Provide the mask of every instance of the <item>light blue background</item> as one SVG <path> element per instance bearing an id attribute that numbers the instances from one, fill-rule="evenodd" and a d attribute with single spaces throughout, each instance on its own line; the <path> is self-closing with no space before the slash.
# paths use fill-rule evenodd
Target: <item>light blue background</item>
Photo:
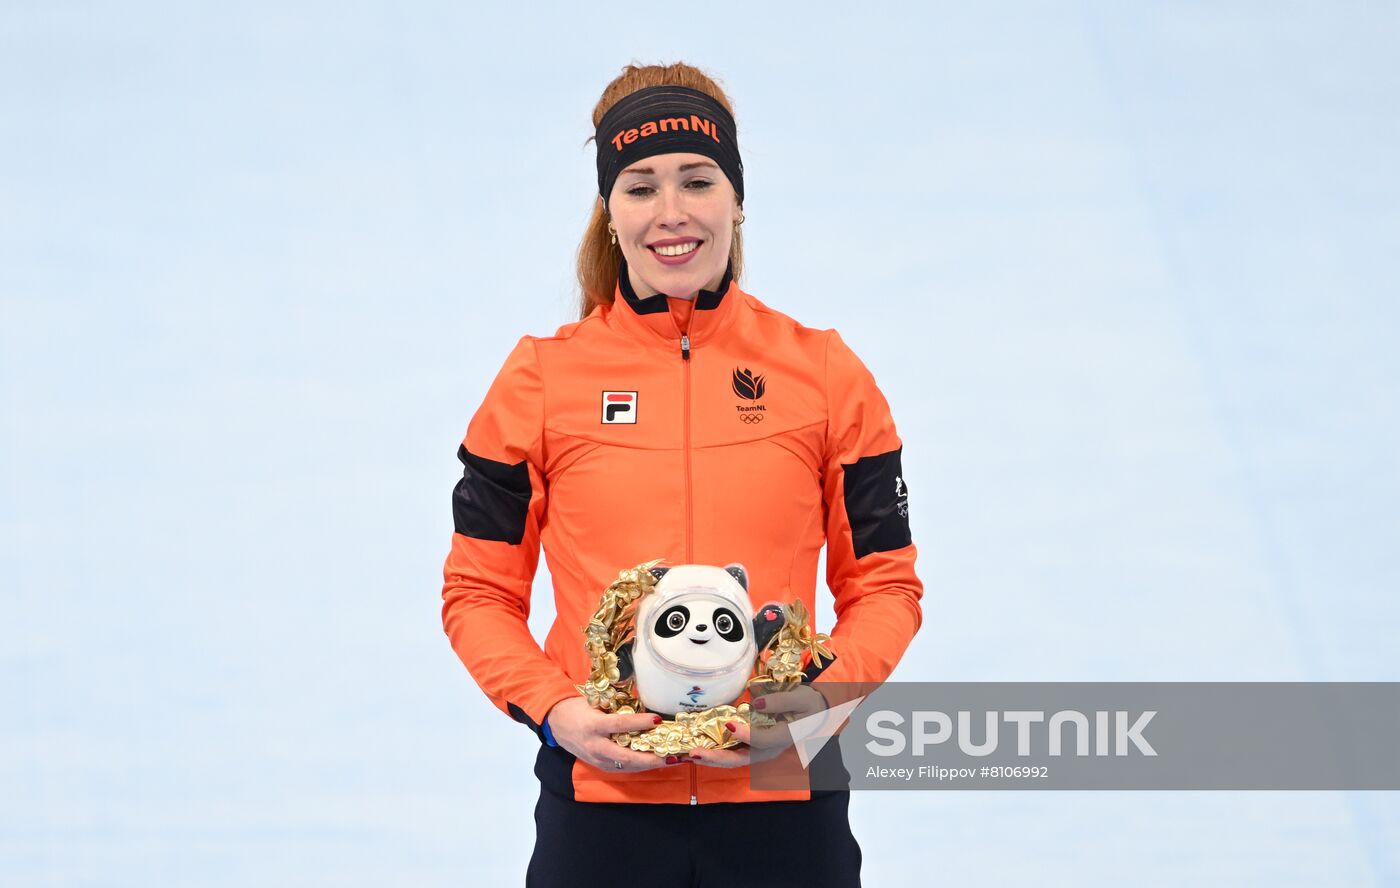
<path id="1" fill-rule="evenodd" d="M 595 187 L 588 115 L 604 85 L 627 61 L 690 60 L 721 76 L 736 105 L 746 166 L 748 291 L 813 327 L 837 327 L 886 390 L 903 439 L 927 618 L 895 678 L 927 680 L 1400 680 L 1396 251 L 1400 241 L 1400 12 L 1391 4 L 779 4 L 471 9 L 465 4 L 62 4 L 6 2 L 0 10 L 0 381 L 4 400 L 0 469 L 0 881 L 8 885 L 517 885 L 532 844 L 534 737 L 490 706 L 448 647 L 438 612 L 459 438 L 511 344 L 572 319 L 572 259 Z M 1400 800 L 1383 793 L 919 793 L 856 793 L 851 810 L 869 884 L 1368 885 L 1400 882 Z M 531 623 L 540 633 L 553 615 L 542 570 Z"/>

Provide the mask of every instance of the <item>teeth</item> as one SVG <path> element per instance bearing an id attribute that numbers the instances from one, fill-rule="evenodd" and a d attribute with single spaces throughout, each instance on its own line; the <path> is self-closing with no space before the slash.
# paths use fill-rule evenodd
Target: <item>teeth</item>
<path id="1" fill-rule="evenodd" d="M 663 256 L 678 256 L 686 254 L 698 248 L 699 242 L 693 241 L 684 244 L 652 247 L 654 251 Z"/>

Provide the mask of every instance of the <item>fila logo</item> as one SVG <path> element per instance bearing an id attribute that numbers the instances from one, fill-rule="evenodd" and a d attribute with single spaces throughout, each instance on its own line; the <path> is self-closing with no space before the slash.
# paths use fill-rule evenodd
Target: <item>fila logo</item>
<path id="1" fill-rule="evenodd" d="M 634 391 L 603 391 L 602 396 L 602 424 L 636 424 L 637 420 L 638 392 Z"/>
<path id="2" fill-rule="evenodd" d="M 697 115 L 691 114 L 688 119 L 679 117 L 664 118 L 642 124 L 640 128 L 631 128 L 620 131 L 610 140 L 618 151 L 622 150 L 623 144 L 631 144 L 639 139 L 655 135 L 659 132 L 686 130 L 705 134 L 720 143 L 717 124 L 710 120 L 701 118 Z"/>

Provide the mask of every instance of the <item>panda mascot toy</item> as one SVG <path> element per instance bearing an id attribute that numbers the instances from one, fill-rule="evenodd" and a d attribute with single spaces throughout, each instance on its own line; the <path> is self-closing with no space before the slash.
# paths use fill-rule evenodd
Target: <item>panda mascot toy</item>
<path id="1" fill-rule="evenodd" d="M 718 566 L 689 564 L 650 569 L 657 582 L 653 592 L 639 599 L 634 636 L 616 650 L 621 681 L 635 678 L 635 695 L 649 711 L 670 716 L 732 703 L 744 692 L 759 656 L 787 622 L 781 604 L 768 604 L 752 615 L 746 570 L 741 564 Z"/>

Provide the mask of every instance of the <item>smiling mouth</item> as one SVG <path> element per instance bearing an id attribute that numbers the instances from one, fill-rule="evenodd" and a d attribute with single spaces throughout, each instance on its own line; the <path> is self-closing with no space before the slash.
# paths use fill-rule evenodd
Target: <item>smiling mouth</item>
<path id="1" fill-rule="evenodd" d="M 708 643 L 708 639 L 699 640 L 697 639 L 690 639 L 694 644 L 701 645 Z"/>
<path id="2" fill-rule="evenodd" d="M 684 255 L 694 251 L 704 242 L 701 241 L 691 241 L 686 243 L 669 245 L 655 246 L 647 247 L 659 255 L 663 256 L 672 257 Z"/>

